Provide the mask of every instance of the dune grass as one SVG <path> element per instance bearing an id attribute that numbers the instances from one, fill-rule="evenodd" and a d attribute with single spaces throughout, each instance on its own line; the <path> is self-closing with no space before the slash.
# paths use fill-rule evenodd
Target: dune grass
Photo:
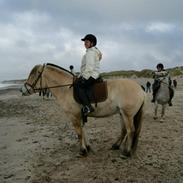
<path id="1" fill-rule="evenodd" d="M 122 77 L 126 78 L 133 77 L 139 77 L 152 78 L 152 76 L 153 70 L 148 69 L 144 69 L 140 71 L 130 70 L 126 71 L 122 70 L 119 71 L 105 72 L 100 75 L 103 75 L 101 76 L 105 78 L 116 77 Z M 169 68 L 167 69 L 172 77 L 179 76 L 179 75 L 183 75 L 183 66 L 179 67 Z"/>

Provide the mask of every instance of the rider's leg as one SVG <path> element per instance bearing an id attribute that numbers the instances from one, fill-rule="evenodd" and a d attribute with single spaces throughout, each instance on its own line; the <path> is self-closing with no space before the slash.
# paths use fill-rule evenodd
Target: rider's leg
<path id="1" fill-rule="evenodd" d="M 155 102 L 156 90 L 153 89 L 152 97 L 153 95 L 153 97 L 151 101 L 153 104 Z"/>
<path id="2" fill-rule="evenodd" d="M 154 84 L 153 82 L 153 88 L 152 86 L 153 94 L 152 92 L 153 98 L 151 101 L 153 104 L 155 101 L 155 97 L 158 90 L 160 86 L 159 81 L 155 80 Z"/>
<path id="3" fill-rule="evenodd" d="M 174 91 L 172 87 L 169 87 L 170 98 L 168 103 L 170 107 L 171 105 L 172 107 L 172 99 L 174 95 Z"/>
<path id="4" fill-rule="evenodd" d="M 80 83 L 79 84 L 79 96 L 81 97 L 79 97 L 83 106 L 83 109 L 82 110 L 85 115 L 94 111 L 94 109 L 91 104 L 89 98 L 89 96 L 87 94 L 87 90 L 91 88 L 91 85 L 93 85 L 95 81 L 95 79 L 91 77 L 87 80 L 85 79 L 81 79 Z"/>

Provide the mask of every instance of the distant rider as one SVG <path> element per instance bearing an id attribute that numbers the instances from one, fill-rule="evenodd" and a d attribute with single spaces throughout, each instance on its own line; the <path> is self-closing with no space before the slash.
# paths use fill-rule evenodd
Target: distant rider
<path id="1" fill-rule="evenodd" d="M 174 95 L 174 91 L 172 87 L 170 85 L 170 81 L 171 79 L 169 75 L 169 72 L 164 69 L 164 65 L 161 63 L 159 63 L 159 65 L 158 63 L 156 67 L 157 69 L 158 70 L 153 73 L 154 82 L 152 86 L 153 92 L 153 99 L 150 101 L 154 103 L 155 101 L 155 97 L 157 92 L 160 87 L 160 84 L 163 79 L 167 78 L 168 80 L 169 90 L 170 96 L 169 103 L 168 101 L 169 106 L 172 106 L 172 101 L 171 101 Z"/>

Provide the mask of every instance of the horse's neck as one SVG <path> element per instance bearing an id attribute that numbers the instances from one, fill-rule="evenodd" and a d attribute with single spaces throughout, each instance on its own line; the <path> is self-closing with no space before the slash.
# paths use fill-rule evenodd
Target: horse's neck
<path id="1" fill-rule="evenodd" d="M 63 85 L 72 84 L 73 80 L 73 76 L 63 71 L 63 72 L 56 70 L 47 68 L 46 72 L 44 74 L 45 79 L 46 77 L 46 81 L 49 86 L 54 85 L 52 84 Z"/>
<path id="2" fill-rule="evenodd" d="M 168 84 L 163 82 L 162 82 L 160 86 L 161 89 L 168 89 Z"/>
<path id="3" fill-rule="evenodd" d="M 64 96 L 64 97 L 68 95 L 70 95 L 71 91 L 72 91 L 70 87 L 70 86 L 73 82 L 73 78 L 72 75 L 57 72 L 54 72 L 54 70 L 49 71 L 49 69 L 46 73 L 45 71 L 44 80 L 45 78 L 45 83 L 46 87 L 48 87 L 52 93 L 56 98 Z"/>
<path id="4" fill-rule="evenodd" d="M 160 87 L 158 91 L 158 95 L 164 96 L 165 97 L 169 97 L 169 89 L 168 84 L 164 83 L 161 83 Z"/>

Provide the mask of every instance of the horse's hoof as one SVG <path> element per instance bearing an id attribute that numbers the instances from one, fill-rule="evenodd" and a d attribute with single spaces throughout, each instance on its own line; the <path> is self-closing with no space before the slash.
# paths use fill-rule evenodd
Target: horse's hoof
<path id="1" fill-rule="evenodd" d="M 85 147 L 87 148 L 87 152 L 90 152 L 91 151 L 91 147 L 88 145 Z"/>
<path id="2" fill-rule="evenodd" d="M 81 148 L 79 154 L 82 156 L 87 156 L 87 150 L 83 148 Z"/>
<path id="3" fill-rule="evenodd" d="M 158 119 L 158 117 L 154 116 L 153 118 L 154 120 Z"/>
<path id="4" fill-rule="evenodd" d="M 131 153 L 126 150 L 122 150 L 121 153 L 120 157 L 123 159 L 127 159 L 127 158 L 131 157 Z"/>
<path id="5" fill-rule="evenodd" d="M 113 144 L 111 149 L 114 150 L 119 150 L 119 145 L 115 144 Z"/>
<path id="6" fill-rule="evenodd" d="M 87 145 L 86 148 L 87 148 L 87 152 L 90 153 L 95 154 L 95 151 L 90 147 L 92 146 Z"/>
<path id="7" fill-rule="evenodd" d="M 161 118 L 160 121 L 162 124 L 164 122 L 164 118 Z"/>
<path id="8" fill-rule="evenodd" d="M 120 153 L 120 158 L 123 159 L 128 159 L 129 157 L 125 155 L 121 154 Z"/>

